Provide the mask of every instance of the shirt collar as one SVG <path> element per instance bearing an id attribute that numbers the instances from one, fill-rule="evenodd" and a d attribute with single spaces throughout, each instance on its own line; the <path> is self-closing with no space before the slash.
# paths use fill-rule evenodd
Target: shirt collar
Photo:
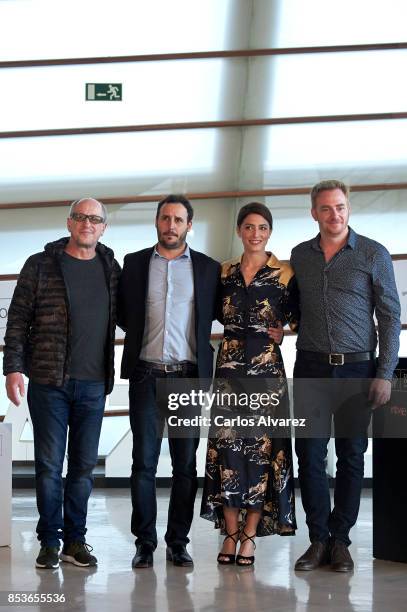
<path id="1" fill-rule="evenodd" d="M 281 268 L 281 263 L 278 259 L 273 253 L 269 252 L 266 253 L 269 257 L 265 265 L 273 269 L 277 269 Z M 232 266 L 236 266 L 237 264 L 240 266 L 243 257 L 243 253 L 240 257 L 237 257 L 233 259 L 228 262 L 227 263 Z"/>
<path id="2" fill-rule="evenodd" d="M 347 242 L 344 248 L 349 247 L 353 249 L 355 248 L 357 239 L 357 235 L 354 231 L 349 225 L 348 227 L 349 231 L 347 241 Z M 320 233 L 318 233 L 318 235 L 314 237 L 311 241 L 311 246 L 314 250 L 321 251 L 320 244 Z"/>
<path id="3" fill-rule="evenodd" d="M 191 259 L 190 250 L 189 246 L 187 243 L 184 252 L 177 257 L 172 260 L 172 261 L 177 260 L 182 258 L 186 258 Z M 158 257 L 164 259 L 168 259 L 163 256 L 157 251 L 157 245 L 155 245 L 154 248 L 152 256 L 155 257 L 153 258 Z"/>
<path id="4" fill-rule="evenodd" d="M 273 269 L 280 269 L 282 264 L 281 263 L 279 259 L 272 253 L 270 253 L 270 256 L 265 265 Z"/>
<path id="5" fill-rule="evenodd" d="M 355 249 L 357 239 L 357 235 L 352 228 L 349 227 L 349 231 L 348 238 L 347 246 L 349 246 L 353 249 Z"/>

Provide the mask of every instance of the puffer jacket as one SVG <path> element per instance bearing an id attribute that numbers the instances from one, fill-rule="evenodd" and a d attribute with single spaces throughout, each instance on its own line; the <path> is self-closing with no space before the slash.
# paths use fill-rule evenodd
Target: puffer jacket
<path id="1" fill-rule="evenodd" d="M 20 274 L 9 309 L 4 351 L 3 366 L 4 375 L 15 372 L 21 372 L 37 383 L 61 386 L 70 378 L 71 346 L 70 309 L 69 298 L 61 267 L 61 259 L 69 237 L 46 244 L 43 252 L 32 255 L 25 263 Z M 116 298 L 118 282 L 121 270 L 110 248 L 98 242 L 96 249 L 103 263 L 110 296 L 110 306 L 108 336 L 106 347 L 106 394 L 111 393 L 114 381 L 114 344 L 116 320 Z"/>

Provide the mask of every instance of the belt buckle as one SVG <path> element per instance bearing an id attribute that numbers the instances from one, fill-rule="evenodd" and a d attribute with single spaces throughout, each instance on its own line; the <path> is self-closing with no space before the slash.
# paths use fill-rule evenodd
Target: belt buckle
<path id="1" fill-rule="evenodd" d="M 330 355 L 329 353 L 329 363 L 330 365 L 339 366 L 343 366 L 344 364 L 344 354 L 335 353 L 331 353 Z"/>
<path id="2" fill-rule="evenodd" d="M 179 371 L 179 367 L 175 364 L 164 364 L 164 369 L 165 373 L 171 373 Z"/>

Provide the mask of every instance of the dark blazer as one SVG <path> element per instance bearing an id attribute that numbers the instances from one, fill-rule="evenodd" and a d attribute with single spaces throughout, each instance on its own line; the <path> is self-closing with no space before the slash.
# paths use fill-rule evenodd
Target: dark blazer
<path id="1" fill-rule="evenodd" d="M 140 355 L 144 331 L 149 274 L 149 266 L 154 247 L 125 255 L 122 275 L 119 283 L 118 304 L 118 323 L 126 333 L 121 368 L 121 377 L 127 380 L 131 377 Z M 212 378 L 213 366 L 213 348 L 210 343 L 210 338 L 212 322 L 215 317 L 216 303 L 220 280 L 220 264 L 211 258 L 199 252 L 190 249 L 193 271 L 194 285 L 195 326 L 197 349 L 198 376 L 202 378 Z"/>

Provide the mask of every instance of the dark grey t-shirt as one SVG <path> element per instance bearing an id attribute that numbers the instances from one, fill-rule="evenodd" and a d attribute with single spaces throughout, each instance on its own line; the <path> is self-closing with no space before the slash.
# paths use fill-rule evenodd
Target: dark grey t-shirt
<path id="1" fill-rule="evenodd" d="M 76 258 L 64 253 L 62 260 L 62 268 L 68 291 L 70 306 L 71 334 L 71 360 L 70 377 L 81 380 L 104 381 L 106 376 L 105 359 L 105 351 L 109 317 L 109 294 L 103 264 L 98 254 L 92 260 L 84 260 Z"/>

